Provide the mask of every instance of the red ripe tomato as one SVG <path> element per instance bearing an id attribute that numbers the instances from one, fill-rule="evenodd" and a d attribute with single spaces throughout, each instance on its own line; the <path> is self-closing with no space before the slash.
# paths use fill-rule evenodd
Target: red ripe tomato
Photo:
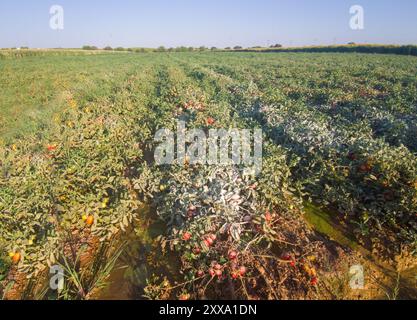
<path id="1" fill-rule="evenodd" d="M 222 270 L 215 270 L 215 275 L 219 277 L 219 279 L 222 275 Z"/>
<path id="2" fill-rule="evenodd" d="M 215 273 L 214 269 L 210 268 L 209 271 L 210 276 L 213 277 L 216 275 L 216 271 Z"/>
<path id="3" fill-rule="evenodd" d="M 207 241 L 210 247 L 214 242 L 210 237 L 209 237 L 204 241 Z"/>
<path id="4" fill-rule="evenodd" d="M 205 239 L 204 241 L 203 239 L 203 243 L 206 245 L 204 246 L 210 247 L 210 243 Z"/>
<path id="5" fill-rule="evenodd" d="M 310 282 L 310 283 L 312 286 L 316 286 L 318 284 L 318 280 L 317 277 L 313 277 Z"/>
<path id="6" fill-rule="evenodd" d="M 221 270 L 222 268 L 223 267 L 219 264 L 216 264 L 214 267 L 215 270 Z"/>
<path id="7" fill-rule="evenodd" d="M 245 266 L 241 266 L 239 269 L 239 273 L 241 277 L 242 275 L 242 277 L 246 274 L 247 270 Z"/>
<path id="8" fill-rule="evenodd" d="M 199 247 L 195 247 L 193 250 L 193 253 L 197 255 L 201 253 L 201 249 Z"/>
<path id="9" fill-rule="evenodd" d="M 56 150 L 56 146 L 52 145 L 48 145 L 47 148 L 48 151 L 51 152 Z"/>
<path id="10" fill-rule="evenodd" d="M 267 222 L 271 222 L 272 220 L 272 216 L 270 212 L 268 210 L 265 214 L 265 219 Z"/>
<path id="11" fill-rule="evenodd" d="M 191 233 L 187 232 L 185 232 L 182 237 L 183 240 L 186 241 L 190 240 L 191 238 Z"/>
<path id="12" fill-rule="evenodd" d="M 232 279 L 237 279 L 239 276 L 240 275 L 236 272 L 232 272 L 231 275 Z"/>
<path id="13" fill-rule="evenodd" d="M 207 125 L 212 125 L 216 122 L 215 121 L 212 117 L 208 117 L 206 121 Z"/>
<path id="14" fill-rule="evenodd" d="M 212 238 L 210 239 L 214 241 L 218 238 L 217 237 L 215 234 L 212 234 L 208 237 Z"/>
<path id="15" fill-rule="evenodd" d="M 196 273 L 197 277 L 203 277 L 204 275 L 204 271 L 201 270 L 197 271 L 197 275 Z"/>

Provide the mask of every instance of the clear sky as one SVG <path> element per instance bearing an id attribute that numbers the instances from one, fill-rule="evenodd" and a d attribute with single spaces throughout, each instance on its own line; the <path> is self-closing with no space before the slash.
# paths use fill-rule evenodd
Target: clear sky
<path id="1" fill-rule="evenodd" d="M 352 41 L 359 43 L 417 44 L 417 0 L 146 0 L 0 0 L 0 47 L 11 47 L 28 46 L 33 48 L 56 47 L 80 47 L 84 45 L 137 47 L 180 46 L 215 46 L 220 47 L 240 45 L 245 47 L 278 43 L 288 46 L 345 43 Z M 351 17 L 349 10 L 352 5 L 363 5 L 365 16 L 365 30 L 350 30 L 349 23 Z M 64 30 L 52 30 L 49 25 L 50 15 L 49 10 L 52 5 L 61 5 L 64 9 Z"/>

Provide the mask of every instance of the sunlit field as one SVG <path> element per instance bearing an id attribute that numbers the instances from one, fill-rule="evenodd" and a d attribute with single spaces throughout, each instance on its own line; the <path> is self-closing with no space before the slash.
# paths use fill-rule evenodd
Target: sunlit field
<path id="1" fill-rule="evenodd" d="M 33 55 L 4 55 L 0 60 L 0 297 L 7 299 L 394 299 L 416 299 L 417 205 L 417 56 L 350 53 L 224 52 L 120 52 L 56 51 Z M 214 166 L 190 163 L 188 159 L 169 165 L 157 165 L 154 156 L 158 143 L 154 137 L 160 128 L 177 132 L 178 121 L 184 121 L 187 128 L 216 129 L 262 129 L 262 169 L 258 175 L 246 174 L 243 165 Z M 57 291 L 50 287 L 49 269 L 56 264 L 65 271 L 65 286 Z M 355 291 L 354 265 L 366 267 L 364 289 Z"/>

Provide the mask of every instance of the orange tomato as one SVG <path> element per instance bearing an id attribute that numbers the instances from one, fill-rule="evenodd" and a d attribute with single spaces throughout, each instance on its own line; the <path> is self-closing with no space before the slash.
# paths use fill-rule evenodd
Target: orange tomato
<path id="1" fill-rule="evenodd" d="M 18 264 L 20 262 L 21 258 L 21 254 L 17 252 L 17 253 L 14 254 L 12 258 L 12 262 L 15 264 Z"/>
<path id="2" fill-rule="evenodd" d="M 92 226 L 94 223 L 94 216 L 91 215 L 87 217 L 86 222 L 87 226 Z"/>

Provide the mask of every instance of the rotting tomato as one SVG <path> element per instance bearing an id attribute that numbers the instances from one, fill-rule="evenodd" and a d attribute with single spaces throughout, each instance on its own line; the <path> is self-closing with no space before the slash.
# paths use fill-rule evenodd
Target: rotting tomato
<path id="1" fill-rule="evenodd" d="M 204 271 L 202 270 L 198 270 L 196 274 L 198 278 L 199 277 L 200 278 L 204 276 Z"/>
<path id="2" fill-rule="evenodd" d="M 353 161 L 357 160 L 357 156 L 354 152 L 350 152 L 347 157 L 348 157 L 349 160 Z"/>
<path id="3" fill-rule="evenodd" d="M 231 250 L 228 255 L 230 261 L 231 260 L 235 260 L 237 258 L 238 254 L 235 250 Z"/>

